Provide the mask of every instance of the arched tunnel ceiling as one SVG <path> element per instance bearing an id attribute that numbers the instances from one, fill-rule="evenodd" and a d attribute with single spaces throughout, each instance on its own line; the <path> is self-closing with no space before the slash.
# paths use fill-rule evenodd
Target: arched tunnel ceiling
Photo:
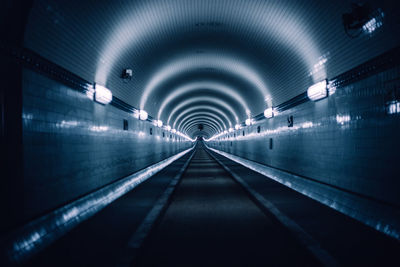
<path id="1" fill-rule="evenodd" d="M 398 16 L 390 12 L 395 6 L 395 1 L 371 1 L 373 8 L 382 8 L 385 13 L 385 26 L 374 35 L 351 39 L 344 32 L 341 17 L 343 13 L 349 12 L 351 1 L 343 0 L 320 1 L 306 0 L 302 1 L 228 0 L 184 0 L 98 1 L 40 0 L 34 2 L 25 34 L 25 46 L 89 81 L 104 85 L 116 96 L 137 108 L 144 109 L 152 116 L 170 125 L 174 124 L 186 129 L 185 122 L 197 112 L 204 112 L 196 119 L 200 122 L 211 118 L 205 111 L 209 112 L 218 119 L 208 120 L 211 126 L 203 125 L 208 137 L 219 127 L 229 128 L 251 116 L 262 113 L 265 108 L 279 104 L 305 91 L 309 85 L 322 79 L 331 78 L 399 44 L 400 37 Z M 120 78 L 122 70 L 127 68 L 133 69 L 133 77 L 129 82 Z M 195 126 L 189 126 L 191 134 L 199 134 Z"/>

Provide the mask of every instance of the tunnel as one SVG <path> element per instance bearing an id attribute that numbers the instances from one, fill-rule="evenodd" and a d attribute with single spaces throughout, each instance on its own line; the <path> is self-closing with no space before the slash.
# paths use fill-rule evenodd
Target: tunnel
<path id="1" fill-rule="evenodd" d="M 4 0 L 0 11 L 1 93 L 1 195 L 0 266 L 399 266 L 400 244 L 400 87 L 400 13 L 398 3 L 392 0 L 118 0 L 109 1 L 99 0 Z"/>

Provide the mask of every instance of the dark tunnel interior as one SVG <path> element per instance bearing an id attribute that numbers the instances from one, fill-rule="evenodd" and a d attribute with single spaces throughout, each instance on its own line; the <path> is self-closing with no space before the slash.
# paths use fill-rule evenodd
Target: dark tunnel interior
<path id="1" fill-rule="evenodd" d="M 394 0 L 279 0 L 81 0 L 3 0 L 0 11 L 1 95 L 1 175 L 0 266 L 398 266 L 400 251 L 400 184 L 399 165 L 400 137 L 400 5 Z"/>

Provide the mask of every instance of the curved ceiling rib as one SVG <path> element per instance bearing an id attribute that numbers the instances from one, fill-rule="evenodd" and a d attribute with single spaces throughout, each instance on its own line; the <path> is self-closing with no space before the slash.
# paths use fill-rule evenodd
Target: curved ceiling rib
<path id="1" fill-rule="evenodd" d="M 234 114 L 230 113 L 230 111 L 219 105 L 212 102 L 204 102 L 200 101 L 202 102 L 197 102 L 193 104 L 188 104 L 184 106 L 181 106 L 180 109 L 176 110 L 173 115 L 174 115 L 167 124 L 169 124 L 170 121 L 174 128 L 176 124 L 178 117 L 180 117 L 182 113 L 186 112 L 188 110 L 195 110 L 196 106 L 198 108 L 206 108 L 213 111 L 222 116 L 223 116 L 228 123 L 230 127 L 237 121 L 235 118 Z"/>
<path id="2" fill-rule="evenodd" d="M 195 123 L 199 124 L 205 122 L 211 125 L 215 128 L 217 132 L 223 131 L 223 129 L 221 128 L 219 128 L 219 122 L 213 118 L 205 116 L 200 116 L 202 117 L 196 116 L 195 116 L 188 120 L 187 121 L 185 127 L 186 127 L 190 124 L 195 124 Z M 183 128 L 180 130 L 185 131 L 185 129 Z"/>
<path id="3" fill-rule="evenodd" d="M 142 48 L 142 44 L 150 43 L 152 39 L 158 40 L 162 38 L 157 36 L 164 29 L 187 29 L 178 25 L 195 24 L 200 21 L 208 21 L 212 18 L 219 18 L 221 25 L 232 25 L 232 21 L 235 21 L 235 28 L 254 36 L 262 34 L 265 39 L 283 46 L 287 50 L 292 50 L 302 58 L 311 69 L 320 55 L 314 42 L 306 28 L 300 14 L 295 11 L 293 3 L 280 1 L 275 2 L 267 1 L 223 1 L 203 0 L 199 5 L 188 5 L 183 1 L 177 1 L 173 4 L 162 1 L 140 1 L 121 6 L 121 10 L 132 10 L 126 15 L 121 17 L 115 27 L 110 29 L 109 34 L 104 37 L 109 41 L 105 42 L 100 54 L 102 55 L 97 64 L 96 81 L 105 84 L 111 71 L 126 50 L 131 50 L 133 46 Z M 143 108 L 146 100 L 139 106 Z M 128 13 L 121 11 L 122 15 Z M 282 10 L 286 12 L 282 16 Z"/>
<path id="4" fill-rule="evenodd" d="M 205 81 L 207 82 L 195 82 L 187 84 L 171 90 L 171 92 L 162 102 L 160 106 L 157 118 L 160 119 L 165 108 L 169 104 L 175 99 L 183 95 L 189 94 L 195 92 L 199 93 L 200 92 L 204 92 L 205 95 L 208 92 L 217 92 L 227 96 L 228 98 L 233 99 L 243 108 L 243 110 L 247 115 L 251 113 L 250 109 L 248 105 L 245 100 L 245 97 L 240 95 L 235 89 L 227 86 L 221 83 L 215 82 Z"/>
<path id="5" fill-rule="evenodd" d="M 201 69 L 213 68 L 227 73 L 231 73 L 238 77 L 248 81 L 257 89 L 262 99 L 266 99 L 270 93 L 265 83 L 261 77 L 262 77 L 253 67 L 247 64 L 245 59 L 239 60 L 234 57 L 236 56 L 226 56 L 219 54 L 208 54 L 206 55 L 187 55 L 177 59 L 173 59 L 154 74 L 151 79 L 145 87 L 140 102 L 140 108 L 145 109 L 148 98 L 157 88 L 161 84 L 167 80 L 176 77 L 180 74 L 185 72 L 194 71 Z"/>
<path id="6" fill-rule="evenodd" d="M 179 122 L 185 119 L 185 115 L 189 113 L 190 115 L 190 113 L 194 114 L 196 112 L 201 110 L 204 111 L 208 111 L 213 112 L 212 114 L 219 116 L 224 122 L 224 126 L 228 125 L 230 127 L 235 124 L 229 119 L 228 115 L 221 110 L 212 106 L 208 105 L 194 105 L 181 113 L 175 118 L 172 124 L 172 128 L 176 128 L 175 127 L 178 123 L 178 126 L 182 123 L 179 123 Z"/>
<path id="7" fill-rule="evenodd" d="M 377 35 L 350 40 L 343 30 L 343 24 L 338 20 L 350 5 L 348 0 L 317 1 L 213 0 L 188 0 L 82 1 L 63 1 L 41 0 L 34 1 L 25 32 L 23 46 L 90 82 L 95 82 L 109 88 L 113 95 L 135 108 L 144 109 L 154 118 L 177 125 L 183 117 L 175 123 L 177 114 L 190 103 L 195 103 L 195 98 L 212 98 L 226 103 L 223 110 L 230 119 L 226 119 L 218 113 L 219 119 L 230 125 L 262 113 L 266 107 L 280 104 L 306 91 L 310 85 L 323 79 L 336 76 L 387 50 L 397 46 L 400 41 L 399 27 L 395 27 L 389 16 L 382 31 Z M 389 10 L 395 7 L 395 1 L 380 1 L 382 10 Z M 121 72 L 125 69 L 131 69 L 133 73 L 132 79 L 121 79 Z"/>
<path id="8" fill-rule="evenodd" d="M 221 131 L 223 131 L 228 128 L 226 126 L 226 125 L 222 118 L 217 115 L 213 113 L 209 112 L 202 110 L 204 111 L 200 111 L 194 112 L 190 114 L 181 121 L 180 122 L 177 126 L 176 128 L 180 130 L 182 132 L 183 124 L 189 120 L 189 119 L 197 117 L 206 119 L 209 117 L 213 118 L 214 119 L 218 122 L 219 128 L 220 126 Z"/>
<path id="9" fill-rule="evenodd" d="M 214 125 L 219 129 L 218 132 L 220 132 L 224 131 L 224 126 L 220 120 L 218 120 L 220 119 L 212 116 L 214 115 L 210 114 L 207 114 L 207 116 L 205 116 L 201 114 L 195 114 L 188 118 L 188 121 L 190 118 L 191 122 L 197 120 L 201 120 L 210 121 L 208 122 Z M 180 131 L 183 132 L 185 132 L 186 125 L 181 127 L 180 126 Z"/>
<path id="10" fill-rule="evenodd" d="M 217 132 L 225 131 L 222 125 L 221 126 L 221 122 L 213 117 L 203 115 L 199 114 L 196 114 L 192 116 L 187 120 L 187 123 L 191 123 L 197 121 L 200 123 L 201 121 L 204 122 L 204 121 L 207 122 L 212 125 L 217 129 Z M 181 132 L 184 132 L 184 128 L 182 126 L 181 128 Z"/>
<path id="11" fill-rule="evenodd" d="M 189 128 L 187 132 L 189 132 L 186 134 L 192 138 L 197 137 L 192 133 L 196 132 L 204 135 L 207 134 L 207 136 L 211 136 L 215 134 L 211 133 L 210 133 L 206 130 L 200 130 L 194 126 L 190 127 L 192 128 Z"/>
<path id="12" fill-rule="evenodd" d="M 207 132 L 210 136 L 218 133 L 219 132 L 215 132 L 210 126 L 205 123 L 202 123 L 204 127 L 201 131 L 202 132 Z M 195 129 L 200 131 L 197 127 L 197 123 L 193 124 L 189 127 L 187 129 L 186 134 L 190 136 L 191 136 L 191 129 Z"/>
<path id="13" fill-rule="evenodd" d="M 193 121 L 189 122 L 188 123 L 185 127 L 186 128 L 181 130 L 183 131 L 187 131 L 185 130 L 188 129 L 193 126 L 198 126 L 200 124 L 206 125 L 213 129 L 214 131 L 215 129 L 215 133 L 218 133 L 218 129 L 216 128 L 214 124 L 210 123 L 209 120 L 194 119 Z"/>
<path id="14" fill-rule="evenodd" d="M 185 107 L 194 103 L 199 103 L 203 102 L 215 104 L 222 107 L 232 114 L 232 115 L 237 124 L 238 122 L 238 116 L 231 106 L 229 105 L 225 102 L 219 99 L 214 97 L 204 96 L 198 96 L 196 97 L 192 97 L 180 103 L 171 111 L 167 121 L 168 126 L 172 117 L 173 118 L 174 114 Z"/>

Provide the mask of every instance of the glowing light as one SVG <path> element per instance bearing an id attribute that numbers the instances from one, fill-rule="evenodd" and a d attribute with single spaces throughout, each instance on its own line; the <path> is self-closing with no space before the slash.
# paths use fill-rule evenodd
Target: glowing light
<path id="1" fill-rule="evenodd" d="M 112 100 L 112 95 L 111 91 L 103 86 L 99 85 L 96 84 L 95 87 L 94 98 L 95 96 L 95 101 L 100 103 L 103 104 L 107 104 L 111 102 Z"/>
<path id="2" fill-rule="evenodd" d="M 327 97 L 327 80 L 323 80 L 323 81 L 317 83 L 309 87 L 307 91 L 308 98 L 314 101 Z"/>
<path id="3" fill-rule="evenodd" d="M 340 115 L 336 115 L 336 120 L 338 124 L 342 124 L 342 126 L 345 122 L 349 122 L 351 119 L 352 118 L 348 115 L 344 115 L 342 116 Z"/>
<path id="4" fill-rule="evenodd" d="M 330 97 L 332 95 L 335 94 L 337 88 L 336 87 L 334 84 L 334 81 L 330 81 L 328 84 L 328 91 Z"/>
<path id="5" fill-rule="evenodd" d="M 160 120 L 155 120 L 154 123 L 154 125 L 161 128 L 163 126 L 163 122 Z"/>
<path id="6" fill-rule="evenodd" d="M 137 119 L 139 119 L 139 110 L 134 110 L 132 116 Z"/>
<path id="7" fill-rule="evenodd" d="M 87 87 L 86 91 L 85 93 L 88 98 L 92 100 L 94 100 L 94 94 L 95 90 L 91 84 L 90 83 Z"/>
<path id="8" fill-rule="evenodd" d="M 148 113 L 144 110 L 140 110 L 139 113 L 139 119 L 142 120 L 147 120 L 148 116 Z"/>
<path id="9" fill-rule="evenodd" d="M 233 128 L 228 128 L 230 129 L 227 131 L 232 132 L 234 131 Z"/>
<path id="10" fill-rule="evenodd" d="M 191 111 L 203 110 L 212 111 L 214 115 L 221 115 L 220 117 L 224 118 L 225 120 L 223 121 L 228 122 L 229 127 L 230 126 L 232 125 L 231 118 L 229 118 L 227 114 L 221 110 L 215 107 L 207 105 L 196 105 L 187 109 L 179 114 L 175 119 L 173 125 L 172 123 L 172 127 L 179 129 L 181 129 L 179 125 L 182 125 L 185 118 L 184 116 L 189 113 L 193 114 L 197 114 L 196 113 Z M 183 116 L 183 118 L 179 123 L 177 128 L 176 126 L 177 122 L 182 118 Z M 202 114 L 207 114 L 207 112 L 202 112 Z M 227 128 L 224 122 L 224 128 Z"/>
<path id="11" fill-rule="evenodd" d="M 322 74 L 317 76 L 319 77 L 325 75 L 325 71 L 324 73 L 320 73 L 320 72 L 325 70 L 325 64 L 327 63 L 328 59 L 328 57 L 330 53 L 329 52 L 323 55 L 318 58 L 318 62 L 314 64 L 312 69 L 309 74 L 309 76 L 313 76 L 318 73 Z M 327 78 L 325 77 L 322 77 L 319 79 L 323 78 Z"/>
<path id="12" fill-rule="evenodd" d="M 239 124 L 236 124 L 235 127 L 236 131 L 237 130 L 241 128 Z"/>
<path id="13" fill-rule="evenodd" d="M 376 29 L 380 28 L 383 24 L 384 13 L 379 9 L 378 8 L 377 14 L 376 16 L 372 18 L 363 25 L 362 28 L 365 33 L 372 34 Z"/>
<path id="14" fill-rule="evenodd" d="M 185 94 L 189 94 L 193 92 L 200 93 L 200 92 L 204 93 L 209 92 L 215 92 L 223 94 L 230 98 L 233 98 L 243 109 L 243 111 L 247 114 L 251 113 L 243 97 L 236 92 L 234 88 L 229 87 L 221 83 L 213 82 L 193 82 L 174 89 L 172 91 L 163 101 L 160 106 L 158 114 L 158 118 L 160 118 L 164 110 L 169 103 L 173 102 L 173 100 L 180 97 Z"/>
<path id="15" fill-rule="evenodd" d="M 78 126 L 79 122 L 77 121 L 68 121 L 62 120 L 61 123 L 56 123 L 56 127 L 65 128 L 69 128 Z"/>
<path id="16" fill-rule="evenodd" d="M 146 134 L 142 131 L 139 131 L 138 134 L 139 137 L 144 137 L 145 135 Z"/>
<path id="17" fill-rule="evenodd" d="M 190 120 L 194 119 L 195 117 L 198 118 L 203 118 L 207 120 L 209 118 L 213 118 L 215 122 L 216 121 L 218 125 L 221 130 L 228 128 L 224 120 L 221 117 L 214 113 L 206 111 L 193 111 L 193 113 L 191 109 L 186 110 L 184 115 L 188 113 L 189 110 L 191 111 L 191 113 L 187 115 L 179 121 L 178 125 L 174 128 L 181 130 L 186 127 L 186 124 L 188 124 Z M 230 126 L 232 122 L 228 121 L 229 125 L 228 126 Z M 183 112 L 179 117 L 182 117 Z M 178 120 L 178 119 L 179 118 L 175 119 Z M 176 120 L 175 123 L 177 122 Z"/>
<path id="18" fill-rule="evenodd" d="M 238 117 L 236 113 L 233 108 L 224 101 L 220 100 L 215 97 L 205 96 L 196 96 L 186 100 L 177 105 L 171 112 L 168 118 L 167 123 L 168 124 L 175 113 L 182 109 L 186 106 L 191 106 L 195 103 L 203 102 L 212 103 L 218 106 L 221 106 L 227 110 L 232 114 L 236 121 L 237 123 L 238 121 Z"/>
<path id="19" fill-rule="evenodd" d="M 268 118 L 272 118 L 274 115 L 273 109 L 272 107 L 270 108 L 265 109 L 264 114 L 265 117 Z"/>
<path id="20" fill-rule="evenodd" d="M 108 130 L 110 128 L 107 126 L 92 126 L 88 129 L 91 131 L 98 132 L 103 132 Z"/>
<path id="21" fill-rule="evenodd" d="M 306 122 L 301 124 L 301 128 L 312 128 L 314 126 L 313 122 Z"/>
<path id="22" fill-rule="evenodd" d="M 133 10 L 130 16 L 120 16 L 119 20 L 115 20 L 114 26 L 104 38 L 108 42 L 105 42 L 99 53 L 95 80 L 99 82 L 105 83 L 109 75 L 126 51 L 130 51 L 133 49 L 134 54 L 142 49 L 141 44 L 150 42 L 156 38 L 161 38 L 157 34 L 162 28 L 170 29 L 177 25 L 187 25 L 187 18 L 200 18 L 210 10 L 217 13 L 221 6 L 218 1 L 213 1 L 208 5 L 195 5 L 191 8 L 185 7 L 185 16 L 179 16 L 175 13 L 179 9 L 167 2 L 160 2 L 155 5 L 152 1 L 146 1 L 145 4 L 137 5 L 136 1 L 132 1 L 132 4 L 127 3 L 122 7 L 126 10 Z M 238 21 L 238 26 L 250 35 L 256 36 L 256 33 L 263 31 L 265 38 L 269 42 L 278 42 L 278 44 L 294 52 L 310 66 L 313 60 L 319 55 L 316 43 L 310 32 L 302 19 L 302 13 L 292 11 L 290 3 L 286 4 L 276 0 L 276 4 L 264 1 L 262 5 L 257 1 L 245 1 L 247 14 L 253 14 L 251 19 Z M 236 19 L 235 15 L 243 13 L 243 4 L 230 5 L 230 12 L 227 12 L 224 16 L 231 14 L 226 20 Z M 287 10 L 286 16 L 281 16 L 281 10 Z M 164 22 L 160 25 L 160 21 Z"/>
<path id="23" fill-rule="evenodd" d="M 246 118 L 245 124 L 248 126 L 252 125 L 253 121 L 249 118 L 247 120 Z"/>
<path id="24" fill-rule="evenodd" d="M 205 120 L 201 118 L 192 118 L 190 122 L 189 121 L 186 123 L 184 128 L 182 128 L 182 131 L 187 132 L 191 129 L 195 128 L 195 131 L 199 131 L 201 133 L 205 133 L 204 131 L 200 130 L 198 130 L 198 124 L 201 123 L 206 127 L 210 128 L 213 133 L 214 134 L 218 132 L 219 130 L 217 122 L 212 119 L 213 118 L 208 118 Z"/>
<path id="25" fill-rule="evenodd" d="M 171 131 L 172 133 L 176 133 L 176 129 L 172 129 Z"/>
<path id="26" fill-rule="evenodd" d="M 224 71 L 228 73 L 232 73 L 252 83 L 261 95 L 263 99 L 269 94 L 269 92 L 261 74 L 257 73 L 257 70 L 243 60 L 238 60 L 232 55 L 210 54 L 204 55 L 195 55 L 189 56 L 185 55 L 180 58 L 173 59 L 168 63 L 161 67 L 152 77 L 153 77 L 145 87 L 140 103 L 140 108 L 144 108 L 149 97 L 155 89 L 159 87 L 165 81 L 181 73 L 199 69 L 212 67 Z"/>
<path id="27" fill-rule="evenodd" d="M 23 113 L 22 116 L 23 119 L 26 120 L 32 120 L 33 118 L 33 114 L 29 113 Z"/>
<path id="28" fill-rule="evenodd" d="M 387 111 L 388 114 L 395 114 L 400 113 L 400 102 L 398 101 L 391 101 L 389 105 Z"/>
<path id="29" fill-rule="evenodd" d="M 167 131 L 170 131 L 171 130 L 171 126 L 167 125 L 166 128 Z"/>
<path id="30" fill-rule="evenodd" d="M 238 139 L 243 140 L 251 140 L 256 139 L 263 138 L 266 136 L 270 136 L 275 134 L 279 134 L 287 132 L 293 132 L 309 128 L 314 128 L 322 125 L 320 124 L 322 123 L 314 123 L 310 121 L 306 121 L 304 122 L 296 125 L 292 127 L 282 126 L 273 129 L 269 128 L 268 128 L 263 131 L 259 132 L 255 131 L 247 133 L 244 137 L 242 134 L 237 134 L 237 136 L 227 138 L 227 140 L 232 141 L 234 141 Z M 206 140 L 208 142 L 213 140 L 221 136 L 224 133 L 219 133 Z"/>
<path id="31" fill-rule="evenodd" d="M 222 132 L 225 134 L 229 133 L 225 130 L 225 131 Z"/>

